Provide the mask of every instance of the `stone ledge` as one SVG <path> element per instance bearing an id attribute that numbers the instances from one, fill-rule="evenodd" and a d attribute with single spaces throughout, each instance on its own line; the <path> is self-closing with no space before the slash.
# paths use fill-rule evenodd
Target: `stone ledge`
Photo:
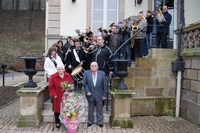
<path id="1" fill-rule="evenodd" d="M 41 114 L 40 116 L 36 117 L 38 116 L 21 116 L 19 119 L 18 117 L 17 123 L 17 127 L 38 127 L 43 120 L 43 118 Z"/>
<path id="2" fill-rule="evenodd" d="M 133 128 L 133 122 L 132 118 L 114 118 L 114 116 L 111 116 L 110 119 L 110 123 L 111 127 L 115 127 L 128 128 Z"/>
<path id="3" fill-rule="evenodd" d="M 164 116 L 174 116 L 175 108 L 175 97 L 166 97 L 156 96 L 152 97 L 152 96 L 150 97 L 133 97 L 132 99 L 131 116 L 140 115 L 147 115 Z M 136 107 L 137 105 L 137 109 Z M 148 109 L 148 113 L 147 111 Z"/>
<path id="4" fill-rule="evenodd" d="M 186 48 L 188 49 L 183 49 L 181 53 L 181 56 L 184 57 L 198 56 L 200 56 L 200 48 Z"/>
<path id="5" fill-rule="evenodd" d="M 48 83 L 44 81 L 41 81 L 43 82 L 39 82 L 38 85 L 37 83 L 38 87 L 32 88 L 22 88 L 17 91 L 17 94 L 21 97 L 29 97 L 33 96 L 34 97 L 39 96 L 39 95 L 42 91 L 46 91 L 44 90 L 48 87 Z"/>
<path id="6" fill-rule="evenodd" d="M 193 30 L 200 29 L 200 21 L 193 23 L 185 26 L 183 29 L 183 33 L 188 32 Z M 178 34 L 178 29 L 173 31 L 175 32 L 173 33 Z"/>
<path id="7" fill-rule="evenodd" d="M 129 90 L 111 90 L 110 92 L 114 98 L 121 98 L 122 99 L 127 98 L 131 98 L 135 93 L 136 92 L 132 92 Z"/>

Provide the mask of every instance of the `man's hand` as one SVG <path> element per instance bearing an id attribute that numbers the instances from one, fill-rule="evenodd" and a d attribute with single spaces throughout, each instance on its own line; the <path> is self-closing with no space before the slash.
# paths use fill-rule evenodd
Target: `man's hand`
<path id="1" fill-rule="evenodd" d="M 92 94 L 93 93 L 89 92 L 88 91 L 87 96 L 91 96 Z"/>
<path id="2" fill-rule="evenodd" d="M 102 100 L 106 100 L 107 98 L 106 97 L 102 97 Z"/>
<path id="3" fill-rule="evenodd" d="M 55 100 L 58 96 L 54 96 Z"/>

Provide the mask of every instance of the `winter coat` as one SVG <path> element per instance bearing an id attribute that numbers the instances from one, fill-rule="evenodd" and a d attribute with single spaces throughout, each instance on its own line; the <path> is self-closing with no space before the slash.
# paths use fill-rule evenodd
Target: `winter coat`
<path id="1" fill-rule="evenodd" d="M 166 13 L 163 13 L 163 15 L 166 21 L 163 21 L 161 24 L 161 26 L 157 26 L 157 33 L 164 33 L 169 34 L 169 28 L 172 18 L 172 17 L 168 12 L 164 12 Z"/>
<path id="2" fill-rule="evenodd" d="M 62 97 L 65 91 L 61 88 L 60 84 L 62 83 L 60 82 L 67 81 L 70 83 L 74 83 L 73 82 L 72 78 L 70 74 L 66 72 L 64 72 L 64 77 L 63 79 L 60 77 L 58 72 L 56 72 L 56 73 L 52 75 L 50 80 L 49 83 L 49 87 L 48 87 L 51 98 L 52 96 L 53 106 L 53 111 L 56 113 L 60 113 L 60 106 L 62 99 Z M 53 97 L 57 96 L 57 98 L 56 99 Z"/>

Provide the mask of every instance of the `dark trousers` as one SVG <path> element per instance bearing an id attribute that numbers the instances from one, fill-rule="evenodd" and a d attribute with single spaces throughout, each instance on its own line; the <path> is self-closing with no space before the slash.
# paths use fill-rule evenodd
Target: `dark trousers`
<path id="1" fill-rule="evenodd" d="M 79 82 L 75 80 L 74 79 L 74 83 L 75 91 L 77 91 L 81 92 L 82 90 L 82 85 L 81 81 Z"/>
<path id="2" fill-rule="evenodd" d="M 139 57 L 143 57 L 143 51 L 144 39 L 136 39 L 134 45 L 135 52 L 135 56 L 136 58 Z"/>
<path id="3" fill-rule="evenodd" d="M 159 49 L 161 44 L 161 48 L 167 48 L 167 38 L 168 34 L 166 33 L 157 33 L 157 38 L 156 42 L 157 40 L 156 44 L 157 42 L 157 46 Z"/>
<path id="4" fill-rule="evenodd" d="M 55 122 L 56 124 L 60 124 L 60 120 L 59 117 L 60 113 L 55 113 Z"/>
<path id="5" fill-rule="evenodd" d="M 103 124 L 103 110 L 102 105 L 103 107 L 102 103 L 102 99 L 101 101 L 97 101 L 93 100 L 95 101 L 88 101 L 88 122 L 89 124 L 93 124 L 94 122 L 94 106 L 96 102 L 96 112 L 97 124 Z"/>

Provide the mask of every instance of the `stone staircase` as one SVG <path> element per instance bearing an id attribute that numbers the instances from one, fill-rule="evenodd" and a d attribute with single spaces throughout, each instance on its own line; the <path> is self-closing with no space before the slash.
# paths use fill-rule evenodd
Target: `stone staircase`
<path id="1" fill-rule="evenodd" d="M 52 111 L 52 104 L 50 99 L 47 100 L 47 101 L 43 103 L 44 107 L 44 109 L 42 113 L 43 117 L 43 121 L 46 122 L 53 122 L 53 118 L 54 114 Z M 109 92 L 108 99 L 109 99 L 108 102 L 108 112 L 106 109 L 106 102 L 108 101 L 105 101 L 104 108 L 103 106 L 104 118 L 104 123 L 109 123 L 110 118 L 111 114 L 111 96 Z M 88 106 L 88 104 L 84 94 L 83 93 L 84 98 L 83 100 L 85 101 L 86 105 L 86 110 L 84 116 L 85 114 L 85 120 L 81 122 L 83 122 L 83 123 L 87 122 L 88 110 L 87 112 L 88 108 L 87 110 Z M 95 119 L 94 121 L 96 122 L 96 110 L 94 113 Z"/>
<path id="2" fill-rule="evenodd" d="M 131 106 L 131 114 L 132 116 L 137 115 L 173 115 L 175 106 L 175 99 L 176 77 L 176 73 L 172 72 L 171 69 L 171 62 L 175 60 L 176 58 L 176 50 L 172 49 L 152 49 L 151 48 L 150 53 L 148 58 L 137 58 L 135 64 L 131 64 L 131 66 L 136 66 L 134 67 L 128 67 L 128 75 L 124 80 L 124 82 L 128 88 L 130 90 L 136 93 L 133 97 L 132 99 Z M 117 85 L 119 81 L 119 78 L 114 78 L 112 81 L 112 88 L 116 88 Z"/>

